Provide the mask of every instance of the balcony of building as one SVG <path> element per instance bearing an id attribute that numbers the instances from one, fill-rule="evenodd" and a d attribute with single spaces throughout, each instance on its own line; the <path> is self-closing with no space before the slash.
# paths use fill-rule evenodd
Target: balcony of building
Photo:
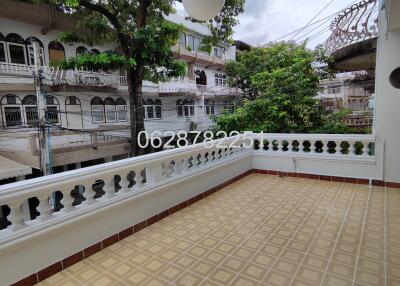
<path id="1" fill-rule="evenodd" d="M 73 131 L 65 131 L 54 128 L 49 134 L 49 141 L 51 148 L 52 166 L 54 167 L 94 160 L 129 154 L 129 133 L 127 127 L 119 127 L 114 126 L 108 130 L 104 128 L 91 130 Z M 31 129 L 24 129 L 23 132 L 16 130 L 10 130 L 0 135 L 0 154 L 4 157 L 19 163 L 36 169 L 40 169 L 40 148 L 37 130 Z"/>
<path id="2" fill-rule="evenodd" d="M 218 56 L 213 54 L 209 54 L 204 52 L 198 51 L 194 51 L 190 50 L 186 47 L 180 44 L 176 44 L 172 49 L 176 57 L 177 58 L 188 62 L 205 66 L 207 68 L 211 68 L 219 70 L 224 68 L 225 64 L 228 59 L 227 55 L 222 55 Z"/>
<path id="3" fill-rule="evenodd" d="M 361 1 L 342 11 L 335 19 L 330 26 L 332 33 L 325 44 L 325 48 L 331 55 L 335 61 L 333 65 L 337 70 L 344 71 L 374 70 L 376 62 L 376 54 L 378 31 L 378 24 L 379 4 L 379 0 L 368 0 Z"/>
<path id="4" fill-rule="evenodd" d="M 3 218 L 0 233 L 0 272 L 4 285 L 19 281 L 29 286 L 39 282 L 43 285 L 213 285 L 380 285 L 398 282 L 399 254 L 398 250 L 399 224 L 397 203 L 400 197 L 400 183 L 383 182 L 383 162 L 384 144 L 372 135 L 253 134 L 180 148 L 7 185 L 0 188 L 0 202 Z M 27 201 L 33 199 L 38 203 L 27 205 Z"/>

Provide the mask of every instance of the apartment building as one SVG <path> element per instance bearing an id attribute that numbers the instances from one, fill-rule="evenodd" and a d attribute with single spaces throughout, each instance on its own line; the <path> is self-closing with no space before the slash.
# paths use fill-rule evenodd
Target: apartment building
<path id="1" fill-rule="evenodd" d="M 373 126 L 373 119 L 374 83 L 367 71 L 358 71 L 354 72 L 346 72 L 337 74 L 334 79 L 328 79 L 320 81 L 320 86 L 322 90 L 317 96 L 325 112 L 334 112 L 344 109 L 348 109 L 353 112 L 344 118 L 346 123 L 349 127 L 360 128 L 369 128 Z"/>
<path id="2" fill-rule="evenodd" d="M 0 155 L 3 160 L 14 162 L 16 170 L 25 169 L 16 176 L 11 176 L 11 180 L 22 179 L 30 173 L 37 174 L 40 164 L 37 129 L 35 125 L 37 118 L 37 106 L 33 76 L 34 64 L 32 41 L 39 42 L 44 82 L 47 98 L 47 108 L 48 118 L 53 125 L 50 138 L 52 165 L 55 172 L 73 169 L 111 161 L 129 156 L 129 103 L 126 78 L 123 72 L 106 73 L 101 71 L 75 70 L 61 70 L 50 64 L 83 53 L 99 53 L 118 48 L 115 44 L 100 46 L 68 45 L 57 41 L 60 32 L 74 30 L 76 21 L 74 17 L 60 13 L 56 7 L 47 5 L 34 5 L 18 1 L 5 0 L 0 2 Z M 176 58 L 188 62 L 187 76 L 160 83 L 144 82 L 143 86 L 145 127 L 149 134 L 153 131 L 206 130 L 213 124 L 210 117 L 230 108 L 233 100 L 238 94 L 237 90 L 228 87 L 224 66 L 226 61 L 235 60 L 236 52 L 235 47 L 222 44 L 214 48 L 210 55 L 199 50 L 203 36 L 211 34 L 205 25 L 188 21 L 180 3 L 177 3 L 177 13 L 169 16 L 168 21 L 185 25 L 185 31 L 181 36 L 179 42 L 173 49 Z M 9 175 L 1 177 L 0 179 L 7 179 Z"/>

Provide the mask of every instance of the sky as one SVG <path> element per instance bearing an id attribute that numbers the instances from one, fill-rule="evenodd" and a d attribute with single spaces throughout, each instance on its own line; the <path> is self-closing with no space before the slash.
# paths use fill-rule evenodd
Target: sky
<path id="1" fill-rule="evenodd" d="M 303 27 L 315 16 L 330 2 L 332 2 L 313 22 L 317 21 L 329 16 L 358 1 L 350 0 L 246 0 L 245 11 L 239 17 L 240 24 L 235 27 L 234 39 L 243 41 L 255 46 L 265 44 L 291 32 Z M 329 25 L 334 18 L 332 17 L 312 26 L 302 31 L 294 38 L 300 42 L 308 37 L 316 36 L 308 42 L 308 47 L 313 48 L 324 41 L 330 36 Z M 283 39 L 290 40 L 294 34 Z"/>

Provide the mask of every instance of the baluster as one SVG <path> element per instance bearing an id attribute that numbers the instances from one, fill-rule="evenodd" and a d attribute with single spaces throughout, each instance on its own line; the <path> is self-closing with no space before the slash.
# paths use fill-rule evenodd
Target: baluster
<path id="1" fill-rule="evenodd" d="M 366 142 L 362 142 L 363 146 L 362 151 L 362 155 L 366 157 L 367 157 L 371 156 L 369 154 L 369 143 L 368 141 Z"/>
<path id="2" fill-rule="evenodd" d="M 287 146 L 288 150 L 287 152 L 292 153 L 294 153 L 293 148 L 293 140 L 287 140 L 288 144 Z"/>
<path id="3" fill-rule="evenodd" d="M 130 182 L 127 177 L 129 173 L 125 172 L 120 175 L 121 179 L 120 183 L 119 183 L 121 187 L 121 188 L 120 192 L 122 193 L 126 193 L 130 191 L 129 187 L 130 183 Z"/>
<path id="4" fill-rule="evenodd" d="M 37 197 L 39 200 L 39 205 L 37 208 L 37 209 L 40 213 L 39 219 L 42 221 L 46 220 L 50 218 L 52 213 L 52 206 L 50 205 L 49 196 L 48 194 L 44 195 L 41 195 Z"/>
<path id="5" fill-rule="evenodd" d="M 348 155 L 352 156 L 355 155 L 355 142 L 353 141 L 348 141 L 349 145 L 348 151 Z"/>
<path id="6" fill-rule="evenodd" d="M 87 204 L 89 205 L 97 203 L 97 200 L 95 198 L 96 193 L 93 189 L 93 185 L 89 183 L 87 184 L 82 185 L 84 189 L 84 196 L 86 199 Z"/>
<path id="7" fill-rule="evenodd" d="M 114 176 L 110 177 L 105 178 L 104 183 L 105 183 L 103 189 L 105 193 L 105 194 L 102 198 L 106 199 L 113 198 L 111 197 L 115 196 L 115 183 Z"/>
<path id="8" fill-rule="evenodd" d="M 297 140 L 298 144 L 298 153 L 304 153 L 304 141 L 302 140 Z"/>
<path id="9" fill-rule="evenodd" d="M 284 152 L 283 147 L 283 141 L 281 140 L 277 140 L 278 145 L 277 146 L 277 152 Z"/>
<path id="10" fill-rule="evenodd" d="M 24 216 L 25 216 L 23 211 L 22 206 L 20 202 L 16 202 L 9 204 L 10 212 L 9 216 L 7 218 L 11 223 L 11 224 L 10 228 L 14 231 L 23 228 L 25 225 Z"/>
<path id="11" fill-rule="evenodd" d="M 137 189 L 143 187 L 144 183 L 143 182 L 144 178 L 142 174 L 143 168 L 139 169 L 134 169 L 135 174 L 135 178 L 134 179 L 136 183 L 135 185 Z M 167 169 L 168 175 L 169 178 L 171 175 L 170 163 L 167 165 L 168 167 Z"/>
<path id="12" fill-rule="evenodd" d="M 314 140 L 309 140 L 310 144 L 310 153 L 315 154 L 316 152 L 316 145 L 315 147 L 316 141 Z"/>
<path id="13" fill-rule="evenodd" d="M 74 199 L 71 194 L 71 190 L 69 189 L 63 189 L 65 190 L 61 190 L 63 197 L 61 201 L 62 205 L 64 206 L 62 210 L 64 213 L 68 213 L 74 210 L 74 206 L 73 205 Z"/>

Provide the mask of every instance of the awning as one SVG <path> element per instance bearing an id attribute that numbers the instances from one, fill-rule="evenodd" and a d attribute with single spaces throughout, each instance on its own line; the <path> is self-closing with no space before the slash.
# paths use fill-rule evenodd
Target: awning
<path id="1" fill-rule="evenodd" d="M 11 178 L 32 174 L 32 168 L 28 166 L 22 164 L 11 160 L 4 157 L 0 156 L 0 180 Z"/>

